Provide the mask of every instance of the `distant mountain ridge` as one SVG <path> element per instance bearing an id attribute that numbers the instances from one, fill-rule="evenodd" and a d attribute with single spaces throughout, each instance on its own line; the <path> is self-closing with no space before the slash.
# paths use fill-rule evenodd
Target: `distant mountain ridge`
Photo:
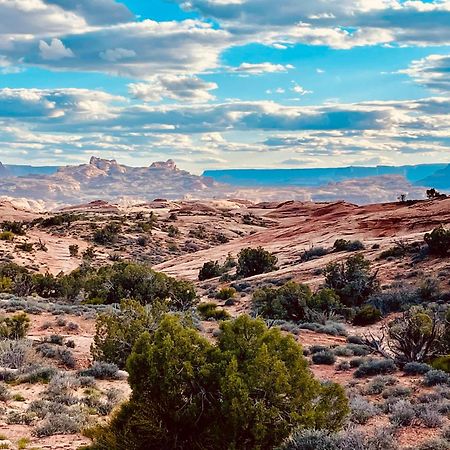
<path id="1" fill-rule="evenodd" d="M 450 164 L 445 167 L 428 176 L 421 180 L 420 179 L 420 184 L 427 186 L 433 187 L 437 189 L 446 190 L 450 189 Z"/>
<path id="2" fill-rule="evenodd" d="M 307 173 L 308 185 L 303 178 L 292 185 L 287 178 L 279 179 L 279 185 L 249 184 L 234 185 L 222 183 L 210 177 L 194 175 L 178 168 L 173 160 L 155 162 L 145 167 L 132 167 L 121 164 L 114 160 L 91 157 L 89 164 L 71 165 L 58 168 L 56 172 L 49 174 L 35 174 L 18 177 L 9 176 L 8 167 L 2 169 L 6 176 L 0 177 L 0 197 L 36 207 L 47 209 L 101 200 L 121 205 L 151 202 L 155 198 L 171 200 L 191 199 L 238 198 L 256 201 L 298 200 L 303 201 L 331 201 L 344 200 L 359 204 L 396 201 L 399 195 L 403 194 L 412 199 L 425 198 L 426 187 L 413 184 L 404 177 L 405 172 L 416 179 L 425 174 L 433 174 L 430 167 L 409 167 L 400 174 L 392 174 L 363 177 L 366 173 L 360 169 L 330 169 L 319 178 L 317 171 L 322 169 L 310 169 Z M 260 171 L 253 171 L 258 175 Z"/>
<path id="3" fill-rule="evenodd" d="M 414 184 L 427 186 L 423 180 L 427 179 L 437 172 L 445 169 L 449 164 L 430 164 L 395 166 L 378 166 L 374 167 L 354 166 L 334 168 L 277 169 L 238 169 L 210 170 L 204 171 L 203 175 L 208 176 L 219 182 L 239 186 L 285 186 L 289 185 L 294 186 L 321 186 L 326 184 L 344 181 L 350 179 L 373 177 L 391 175 L 400 175 L 410 182 Z M 448 187 L 450 190 L 450 179 L 449 177 Z"/>

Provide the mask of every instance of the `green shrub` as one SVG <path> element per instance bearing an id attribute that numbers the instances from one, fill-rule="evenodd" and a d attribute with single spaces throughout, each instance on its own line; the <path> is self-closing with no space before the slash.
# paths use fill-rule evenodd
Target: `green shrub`
<path id="1" fill-rule="evenodd" d="M 104 303 L 118 303 L 123 299 L 133 299 L 145 304 L 167 301 L 171 308 L 182 310 L 191 308 L 197 301 L 196 291 L 192 283 L 172 278 L 162 273 L 156 272 L 147 266 L 134 263 L 117 263 L 111 266 L 103 266 L 94 273 L 90 273 L 83 283 L 88 299 L 97 298 L 104 299 Z"/>
<path id="2" fill-rule="evenodd" d="M 313 294 L 311 290 L 307 285 L 290 281 L 278 288 L 266 287 L 255 291 L 252 297 L 252 307 L 255 313 L 264 317 L 273 319 L 288 320 L 297 322 L 306 320 L 310 314 L 310 310 L 320 313 L 324 313 L 326 317 L 333 312 L 341 309 L 342 305 L 333 290 L 329 289 L 321 289 L 317 293 Z"/>
<path id="3" fill-rule="evenodd" d="M 450 249 L 450 230 L 446 229 L 441 225 L 430 233 L 425 234 L 424 239 L 429 248 L 430 253 L 438 256 L 445 257 L 449 253 Z"/>
<path id="4" fill-rule="evenodd" d="M 397 368 L 393 360 L 389 359 L 371 359 L 361 363 L 353 375 L 357 378 L 362 378 L 360 377 L 370 376 L 393 373 L 397 370 Z"/>
<path id="5" fill-rule="evenodd" d="M 245 248 L 241 250 L 238 256 L 237 273 L 237 277 L 245 278 L 265 273 L 271 272 L 277 269 L 276 265 L 278 260 L 277 260 L 276 256 L 265 250 L 261 247 L 256 248 Z"/>
<path id="6" fill-rule="evenodd" d="M 312 361 L 314 364 L 321 365 L 331 365 L 335 364 L 336 360 L 336 357 L 332 351 L 327 349 L 327 350 L 320 351 L 312 355 Z"/>
<path id="7" fill-rule="evenodd" d="M 440 370 L 445 372 L 450 373 L 450 355 L 446 355 L 435 359 L 431 362 L 432 367 L 437 370 Z"/>
<path id="8" fill-rule="evenodd" d="M 173 225 L 169 225 L 168 229 L 167 227 L 167 232 L 169 237 L 173 238 L 177 237 L 180 233 L 179 228 Z"/>
<path id="9" fill-rule="evenodd" d="M 5 241 L 13 241 L 15 236 L 13 232 L 9 231 L 4 231 L 0 233 L 0 240 Z"/>
<path id="10" fill-rule="evenodd" d="M 54 226 L 69 225 L 72 223 L 81 219 L 81 216 L 75 214 L 67 213 L 58 214 L 42 219 L 39 223 L 41 227 L 46 228 Z"/>
<path id="11" fill-rule="evenodd" d="M 114 222 L 106 224 L 102 229 L 95 230 L 93 237 L 95 243 L 103 245 L 113 243 L 117 241 L 119 234 L 121 230 L 121 224 Z"/>
<path id="12" fill-rule="evenodd" d="M 427 372 L 424 377 L 424 384 L 427 386 L 434 386 L 442 384 L 446 384 L 450 382 L 450 375 L 442 370 L 438 370 L 434 369 Z"/>
<path id="13" fill-rule="evenodd" d="M 0 337 L 8 339 L 16 339 L 14 340 L 23 339 L 26 335 L 30 326 L 30 318 L 26 313 L 22 312 L 9 317 L 0 318 Z"/>
<path id="14" fill-rule="evenodd" d="M 0 292 L 4 293 L 8 293 L 12 291 L 13 285 L 13 281 L 11 278 L 3 276 L 0 276 Z"/>
<path id="15" fill-rule="evenodd" d="M 274 288 L 266 287 L 255 291 L 252 297 L 252 308 L 257 314 L 266 318 L 299 321 L 305 320 L 307 303 L 312 296 L 311 289 L 306 285 L 291 281 L 278 288 Z"/>
<path id="16" fill-rule="evenodd" d="M 3 231 L 11 232 L 16 235 L 22 236 L 25 235 L 25 225 L 23 222 L 11 221 L 3 221 L 0 226 L 1 227 Z"/>
<path id="17" fill-rule="evenodd" d="M 355 251 L 362 250 L 365 248 L 363 243 L 361 241 L 357 240 L 353 241 L 343 239 L 339 239 L 334 242 L 333 248 L 338 252 L 345 251 L 350 252 Z"/>
<path id="18" fill-rule="evenodd" d="M 247 449 L 269 450 L 279 445 L 295 428 L 340 429 L 348 412 L 348 403 L 342 388 L 332 383 L 320 384 L 310 373 L 301 348 L 292 337 L 284 336 L 276 329 L 268 329 L 262 321 L 243 316 L 233 321 L 222 322 L 217 344 L 213 344 L 192 329 L 183 327 L 177 317 L 165 317 L 154 334 L 143 334 L 136 344 L 127 364 L 132 395 L 129 401 L 123 404 L 106 426 L 100 426 L 87 433 L 94 441 L 90 449 L 192 449 L 201 448 L 242 450 Z"/>
<path id="19" fill-rule="evenodd" d="M 228 312 L 221 308 L 218 308 L 216 303 L 210 302 L 208 303 L 201 303 L 197 308 L 200 315 L 203 320 L 208 320 L 212 319 L 217 320 L 226 320 L 230 318 Z"/>
<path id="20" fill-rule="evenodd" d="M 237 293 L 236 289 L 232 287 L 224 287 L 220 289 L 220 291 L 216 294 L 216 298 L 223 301 L 235 298 Z"/>
<path id="21" fill-rule="evenodd" d="M 25 242 L 24 243 L 18 244 L 16 245 L 16 249 L 26 252 L 32 252 L 34 247 L 33 244 L 34 243 Z"/>
<path id="22" fill-rule="evenodd" d="M 407 252 L 407 250 L 405 246 L 396 245 L 396 246 L 390 248 L 382 252 L 378 258 L 379 259 L 397 258 L 401 258 L 405 256 Z"/>
<path id="23" fill-rule="evenodd" d="M 222 268 L 219 263 L 218 261 L 211 261 L 204 263 L 204 264 L 200 270 L 199 273 L 198 277 L 199 281 L 203 281 L 214 278 L 219 277 L 223 272 Z"/>
<path id="24" fill-rule="evenodd" d="M 442 333 L 442 329 L 436 316 L 419 307 L 413 307 L 401 317 L 396 319 L 389 323 L 387 330 L 387 334 L 388 344 L 390 349 L 400 363 L 415 362 L 423 362 L 434 356 L 438 355 L 441 348 Z"/>
<path id="25" fill-rule="evenodd" d="M 381 320 L 382 316 L 381 312 L 377 309 L 371 305 L 365 305 L 359 309 L 356 313 L 353 320 L 353 325 L 360 326 L 364 326 L 373 324 Z"/>
<path id="26" fill-rule="evenodd" d="M 369 261 L 365 260 L 364 255 L 358 254 L 348 258 L 344 264 L 335 263 L 331 263 L 326 266 L 325 273 L 325 278 L 326 286 L 334 290 L 339 297 L 342 303 L 347 306 L 360 306 L 373 294 L 379 290 L 379 284 L 376 275 L 371 274 L 370 269 L 371 265 Z"/>
<path id="27" fill-rule="evenodd" d="M 115 364 L 120 368 L 124 368 L 128 357 L 137 339 L 145 332 L 153 332 L 166 311 L 167 307 L 161 304 L 156 304 L 152 306 L 144 306 L 134 300 L 123 300 L 120 304 L 120 308 L 100 313 L 97 317 L 93 342 L 91 346 L 91 353 L 95 361 L 106 363 Z"/>

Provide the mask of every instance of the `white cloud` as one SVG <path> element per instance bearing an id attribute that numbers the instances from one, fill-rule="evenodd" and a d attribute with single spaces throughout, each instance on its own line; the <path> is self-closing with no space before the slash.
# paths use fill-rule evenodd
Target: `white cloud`
<path id="1" fill-rule="evenodd" d="M 291 91 L 302 96 L 313 93 L 312 91 L 308 90 L 307 90 L 295 82 L 293 82 L 293 86 L 291 89 Z"/>
<path id="2" fill-rule="evenodd" d="M 41 57 L 45 60 L 50 61 L 56 61 L 65 58 L 73 58 L 74 54 L 70 48 L 66 48 L 61 40 L 54 38 L 49 45 L 43 39 L 39 43 L 39 48 Z"/>
<path id="3" fill-rule="evenodd" d="M 5 39 L 16 38 L 22 35 L 28 38 L 35 36 L 50 36 L 58 34 L 82 31 L 86 29 L 88 25 L 85 18 L 72 11 L 67 11 L 56 5 L 51 5 L 41 0 L 0 0 L 0 35 Z"/>
<path id="4" fill-rule="evenodd" d="M 22 61 L 29 65 L 36 65 L 59 70 L 89 71 L 100 72 L 142 79 L 150 79 L 158 73 L 194 74 L 219 66 L 219 54 L 230 44 L 228 32 L 214 28 L 210 25 L 199 21 L 187 20 L 180 22 L 158 22 L 147 20 L 140 22 L 134 22 L 91 29 L 80 34 L 66 34 L 63 40 L 66 51 L 58 41 L 49 45 L 29 38 L 16 39 L 13 46 L 1 52 L 13 63 Z M 43 49 L 47 56 L 56 53 L 64 58 L 43 60 L 38 51 Z M 69 59 L 69 50 L 74 55 Z"/>
<path id="5" fill-rule="evenodd" d="M 259 74 L 267 73 L 286 72 L 289 70 L 294 69 L 293 65 L 274 64 L 267 62 L 262 63 L 242 63 L 240 66 L 229 69 L 233 72 L 244 74 L 261 75 Z"/>
<path id="6" fill-rule="evenodd" d="M 165 98 L 174 100 L 191 102 L 195 103 L 202 102 L 207 102 L 214 99 L 214 96 L 209 92 L 218 88 L 217 83 L 207 82 L 195 76 L 174 75 L 168 74 L 169 75 L 156 76 L 152 77 L 147 83 L 137 83 L 129 84 L 129 92 L 133 97 L 149 102 L 158 102 Z"/>
<path id="7" fill-rule="evenodd" d="M 96 25 L 101 25 L 128 22 L 133 20 L 134 16 L 130 11 L 123 3 L 119 3 L 115 0 L 45 0 L 46 4 L 51 4 L 56 5 L 67 11 L 71 11 L 84 18 L 89 24 Z"/>
<path id="8" fill-rule="evenodd" d="M 238 2 L 217 2 L 209 0 L 176 0 L 185 9 L 198 11 L 203 16 L 218 21 L 223 27 L 242 39 L 252 42 L 259 42 L 281 48 L 294 43 L 304 43 L 312 45 L 325 45 L 335 48 L 349 48 L 357 46 L 396 43 L 403 45 L 444 45 L 450 43 L 450 0 L 425 1 L 381 0 L 321 0 L 300 2 L 296 0 L 284 0 L 282 7 L 275 8 L 272 0 L 249 0 Z"/>
<path id="9" fill-rule="evenodd" d="M 341 165 L 345 163 L 392 160 L 398 163 L 414 163 L 448 159 L 450 147 L 450 99 L 441 97 L 399 101 L 377 101 L 349 104 L 331 104 L 319 106 L 285 106 L 275 102 L 255 102 L 233 101 L 215 104 L 208 103 L 187 105 L 173 104 L 145 105 L 126 102 L 125 99 L 102 92 L 77 89 L 0 89 L 0 148 L 9 155 L 25 151 L 33 158 L 52 160 L 55 149 L 62 149 L 61 160 L 70 161 L 79 159 L 93 152 L 108 156 L 113 155 L 122 160 L 146 161 L 166 155 L 201 165 L 201 161 L 225 159 L 230 166 L 242 163 L 244 153 L 253 166 L 272 166 L 282 161 L 295 160 L 324 165 Z"/>
<path id="10" fill-rule="evenodd" d="M 450 55 L 430 55 L 425 58 L 413 62 L 409 68 L 399 72 L 409 75 L 412 79 L 418 83 L 435 91 L 446 93 L 450 93 Z"/>

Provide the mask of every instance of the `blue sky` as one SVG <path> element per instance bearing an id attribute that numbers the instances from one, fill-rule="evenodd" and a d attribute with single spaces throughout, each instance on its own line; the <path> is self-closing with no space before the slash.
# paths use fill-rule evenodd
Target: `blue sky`
<path id="1" fill-rule="evenodd" d="M 254 167 L 305 167 L 450 162 L 450 0 L 407 1 L 399 0 L 319 0 L 311 2 L 260 0 L 151 0 L 0 0 L 0 159 L 3 163 L 52 164 L 75 164 L 86 162 L 91 155 L 116 159 L 129 165 L 147 165 L 156 160 L 173 158 L 179 166 L 195 172 L 213 168 Z"/>

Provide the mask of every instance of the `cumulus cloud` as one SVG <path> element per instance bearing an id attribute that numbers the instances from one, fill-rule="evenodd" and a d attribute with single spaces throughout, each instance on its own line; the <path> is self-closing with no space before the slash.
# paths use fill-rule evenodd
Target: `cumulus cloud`
<path id="1" fill-rule="evenodd" d="M 39 43 L 39 48 L 41 57 L 45 60 L 59 60 L 65 58 L 71 58 L 75 56 L 70 48 L 66 48 L 61 40 L 54 38 L 49 45 L 43 39 Z"/>
<path id="2" fill-rule="evenodd" d="M 253 0 L 226 2 L 211 0 L 176 0 L 184 9 L 197 11 L 205 17 L 214 19 L 236 36 L 280 47 L 294 43 L 303 43 L 315 45 L 326 45 L 336 48 L 349 48 L 357 46 L 392 43 L 430 45 L 450 43 L 450 5 L 449 0 L 426 1 L 422 0 L 411 1 L 393 0 L 346 0 L 338 2 L 331 0 L 321 0 L 306 2 L 295 0 L 284 0 L 282 7 L 274 8 L 272 0 Z"/>
<path id="3" fill-rule="evenodd" d="M 144 79 L 160 73 L 198 73 L 218 66 L 219 55 L 228 44 L 228 34 L 200 21 L 190 20 L 179 22 L 159 22 L 147 20 L 140 22 L 134 22 L 97 28 L 78 34 L 66 34 L 63 40 L 65 48 L 70 50 L 74 57 L 42 60 L 39 50 L 44 45 L 39 41 L 28 39 L 16 39 L 13 46 L 1 52 L 12 61 L 22 61 L 30 65 L 37 65 L 52 69 L 82 71 L 93 71 Z M 52 50 L 63 51 L 59 42 L 51 42 Z"/>
<path id="4" fill-rule="evenodd" d="M 134 16 L 131 12 L 125 5 L 114 0 L 45 0 L 45 3 L 49 5 L 57 5 L 66 11 L 70 11 L 84 18 L 90 25 L 101 25 L 128 22 L 133 20 Z"/>
<path id="5" fill-rule="evenodd" d="M 74 32 L 85 30 L 88 25 L 84 17 L 73 11 L 63 9 L 57 5 L 49 4 L 41 0 L 0 0 L 0 36 L 7 40 L 14 39 L 22 35 L 28 38 L 35 36 L 50 36 L 58 34 Z"/>
<path id="6" fill-rule="evenodd" d="M 450 99 L 443 97 L 398 101 L 376 101 L 348 104 L 331 104 L 319 106 L 285 106 L 275 102 L 255 102 L 233 101 L 221 103 L 181 104 L 136 104 L 104 92 L 79 89 L 0 89 L 0 148 L 11 153 L 27 152 L 30 158 L 37 154 L 40 162 L 51 161 L 55 155 L 54 150 L 62 150 L 58 157 L 78 161 L 92 153 L 143 162 L 169 155 L 180 160 L 191 160 L 193 164 L 214 164 L 213 160 L 226 159 L 230 165 L 238 165 L 243 159 L 241 154 L 245 153 L 254 166 L 270 166 L 283 161 L 296 160 L 311 164 L 336 165 L 379 160 L 401 163 L 423 162 L 446 159 L 450 148 Z"/>
<path id="7" fill-rule="evenodd" d="M 422 85 L 433 90 L 444 93 L 450 92 L 450 55 L 431 55 L 427 57 L 413 62 L 409 68 L 400 72 L 410 76 L 413 80 Z"/>
<path id="8" fill-rule="evenodd" d="M 123 98 L 100 91 L 95 91 L 84 89 L 50 89 L 46 90 L 34 89 L 6 89 L 0 89 L 0 117 L 7 119 L 13 119 L 47 122 L 51 119 L 57 120 L 53 126 L 58 129 L 58 123 L 64 116 L 67 120 L 82 121 L 94 121 L 110 119 L 116 117 L 115 113 L 114 102 L 123 102 Z"/>
<path id="9" fill-rule="evenodd" d="M 159 102 L 165 98 L 179 101 L 194 102 L 192 103 L 203 102 L 207 102 L 215 98 L 209 91 L 217 89 L 217 83 L 207 82 L 195 76 L 169 75 L 155 76 L 145 83 L 133 83 L 128 85 L 130 94 L 135 98 L 143 100 L 146 102 Z"/>

